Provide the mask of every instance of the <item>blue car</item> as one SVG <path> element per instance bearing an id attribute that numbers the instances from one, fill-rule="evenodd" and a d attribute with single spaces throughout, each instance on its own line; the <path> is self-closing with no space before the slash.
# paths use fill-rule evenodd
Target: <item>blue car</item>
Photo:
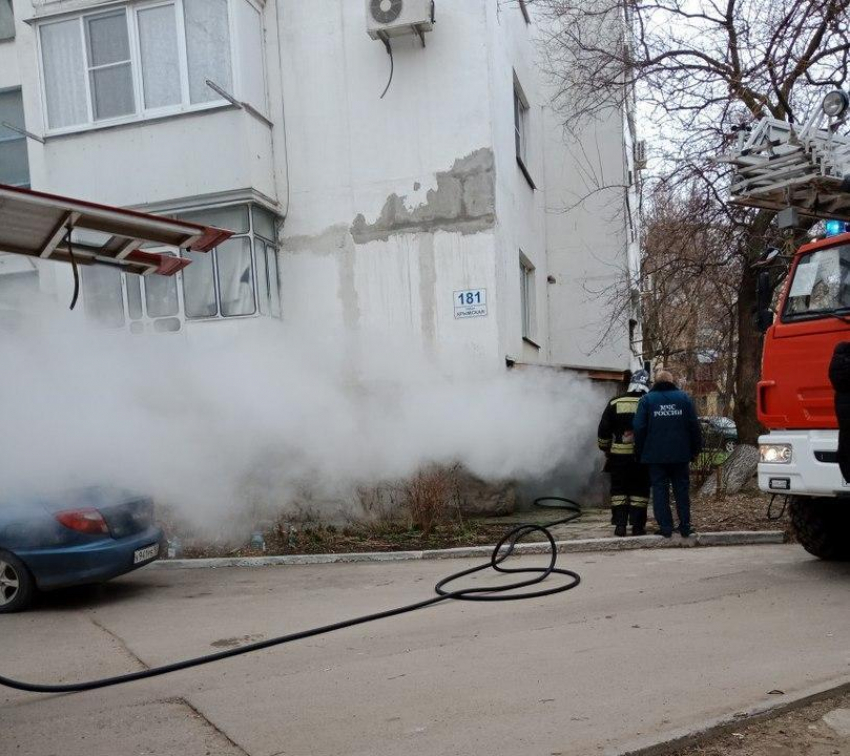
<path id="1" fill-rule="evenodd" d="M 45 591 L 70 586 L 103 582 L 155 561 L 160 553 L 163 533 L 155 524 L 152 499 L 122 491 L 97 487 L 49 497 L 40 497 L 0 503 L 0 613 L 16 612 L 26 608 L 37 590 Z"/>

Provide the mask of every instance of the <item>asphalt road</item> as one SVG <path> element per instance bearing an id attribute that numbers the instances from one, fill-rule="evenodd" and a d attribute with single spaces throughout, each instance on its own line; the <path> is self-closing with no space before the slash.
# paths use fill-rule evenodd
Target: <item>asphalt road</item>
<path id="1" fill-rule="evenodd" d="M 564 594 L 512 604 L 451 603 L 199 669 L 117 688 L 76 695 L 45 697 L 0 689 L 0 755 L 81 756 L 140 754 L 200 756 L 289 756 L 485 754 L 499 756 L 610 753 L 769 701 L 791 697 L 805 690 L 850 680 L 850 565 L 819 563 L 794 545 L 577 554 L 561 559 L 583 575 L 581 587 Z M 82 589 L 48 596 L 29 614 L 0 617 L 0 671 L 34 681 L 66 681 L 117 674 L 426 598 L 439 577 L 467 565 L 460 561 L 174 571 L 147 569 L 97 589 Z"/>

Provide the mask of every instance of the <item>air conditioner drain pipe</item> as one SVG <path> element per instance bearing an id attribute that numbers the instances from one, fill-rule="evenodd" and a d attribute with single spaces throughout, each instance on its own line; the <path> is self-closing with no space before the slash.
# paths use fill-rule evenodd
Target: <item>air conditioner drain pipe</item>
<path id="1" fill-rule="evenodd" d="M 44 684 L 30 683 L 0 676 L 0 685 L 21 691 L 50 694 L 74 693 L 105 688 L 164 675 L 356 626 L 412 612 L 449 600 L 474 601 L 512 601 L 537 598 L 567 591 L 579 585 L 580 577 L 576 572 L 556 567 L 557 547 L 550 528 L 571 522 L 581 516 L 581 509 L 578 503 L 565 497 L 540 497 L 534 502 L 536 506 L 548 509 L 559 509 L 569 512 L 568 516 L 543 524 L 521 524 L 507 531 L 495 547 L 487 563 L 454 573 L 440 580 L 435 586 L 436 596 L 411 604 L 253 643 L 243 646 L 131 673 L 83 682 L 62 684 Z M 544 567 L 511 567 L 503 566 L 519 541 L 534 533 L 541 533 L 549 544 L 549 564 Z M 512 582 L 488 587 L 448 588 L 453 582 L 488 569 L 504 574 L 526 576 Z M 553 587 L 531 589 L 556 574 L 569 579 Z"/>

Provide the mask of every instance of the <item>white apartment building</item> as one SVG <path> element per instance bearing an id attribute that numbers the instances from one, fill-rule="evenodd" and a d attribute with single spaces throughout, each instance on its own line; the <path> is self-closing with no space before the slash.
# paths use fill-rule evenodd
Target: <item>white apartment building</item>
<path id="1" fill-rule="evenodd" d="M 637 272 L 639 235 L 637 178 L 631 118 L 622 112 L 588 130 L 579 145 L 566 139 L 540 67 L 534 4 L 513 0 L 357 0 L 0 0 L 0 182 L 230 228 L 235 236 L 173 278 L 145 278 L 97 267 L 83 269 L 82 303 L 87 315 L 109 328 L 225 343 L 264 318 L 282 318 L 293 326 L 389 330 L 444 355 L 460 353 L 488 368 L 533 364 L 582 369 L 599 377 L 641 364 L 638 301 L 613 324 L 609 294 Z M 0 273 L 70 299 L 71 275 L 64 265 L 40 266 L 0 257 Z M 591 171 L 615 188 L 598 194 L 586 181 Z"/>

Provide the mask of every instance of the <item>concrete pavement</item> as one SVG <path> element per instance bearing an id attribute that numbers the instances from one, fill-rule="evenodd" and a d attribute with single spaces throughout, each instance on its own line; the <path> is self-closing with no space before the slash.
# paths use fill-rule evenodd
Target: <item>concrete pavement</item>
<path id="1" fill-rule="evenodd" d="M 559 562 L 582 573 L 582 586 L 565 594 L 513 604 L 453 603 L 198 669 L 119 688 L 71 696 L 43 697 L 0 689 L 0 754 L 78 755 L 153 754 L 287 756 L 486 754 L 497 756 L 615 753 L 771 701 L 787 699 L 815 687 L 840 684 L 850 678 L 850 565 L 817 562 L 794 545 L 564 555 Z M 0 618 L 0 668 L 3 674 L 38 681 L 84 679 L 158 664 L 425 598 L 438 578 L 465 565 L 461 562 L 418 561 L 385 564 L 291 566 L 251 570 L 144 570 L 99 589 L 85 589 L 48 597 L 32 613 Z M 541 557 L 521 557 L 524 563 L 540 562 Z"/>

